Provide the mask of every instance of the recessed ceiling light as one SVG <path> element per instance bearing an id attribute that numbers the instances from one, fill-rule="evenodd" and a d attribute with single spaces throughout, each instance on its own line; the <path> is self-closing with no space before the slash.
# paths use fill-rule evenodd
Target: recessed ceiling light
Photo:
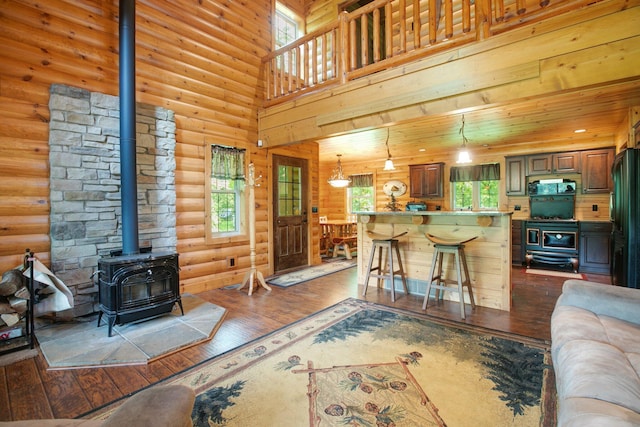
<path id="1" fill-rule="evenodd" d="M 426 150 L 426 148 L 421 148 L 420 147 L 419 152 L 425 152 Z"/>
<path id="2" fill-rule="evenodd" d="M 574 130 L 574 133 L 582 133 L 586 132 L 586 129 L 578 129 Z"/>

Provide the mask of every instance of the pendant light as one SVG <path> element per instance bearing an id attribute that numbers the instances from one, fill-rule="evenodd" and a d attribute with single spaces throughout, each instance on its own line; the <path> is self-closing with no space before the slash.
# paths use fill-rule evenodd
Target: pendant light
<path id="1" fill-rule="evenodd" d="M 471 163 L 471 160 L 469 152 L 466 147 L 466 144 L 468 141 L 464 134 L 464 130 L 465 122 L 464 115 L 462 115 L 462 125 L 459 132 L 462 136 L 462 148 L 458 151 L 458 155 L 456 163 L 461 164 L 467 163 Z"/>
<path id="2" fill-rule="evenodd" d="M 389 128 L 387 128 L 387 136 L 385 144 L 387 149 L 388 156 L 385 162 L 383 170 L 386 171 L 390 171 L 395 170 L 395 167 L 391 158 L 391 156 L 388 142 L 389 140 Z"/>
<path id="3" fill-rule="evenodd" d="M 349 178 L 344 177 L 342 169 L 341 161 L 340 159 L 342 155 L 341 154 L 337 154 L 338 159 L 336 168 L 334 169 L 332 174 L 328 182 L 332 187 L 341 188 L 345 187 L 349 185 L 351 181 Z"/>

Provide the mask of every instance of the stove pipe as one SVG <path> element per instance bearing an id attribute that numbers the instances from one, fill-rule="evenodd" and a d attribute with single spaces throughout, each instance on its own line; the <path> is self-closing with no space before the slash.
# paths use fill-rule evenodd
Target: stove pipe
<path id="1" fill-rule="evenodd" d="M 120 106 L 120 156 L 121 178 L 121 196 L 123 255 L 139 254 L 136 159 L 136 108 L 135 93 L 136 89 L 135 78 L 135 0 L 120 0 L 119 5 L 120 16 L 119 23 L 119 84 Z"/>

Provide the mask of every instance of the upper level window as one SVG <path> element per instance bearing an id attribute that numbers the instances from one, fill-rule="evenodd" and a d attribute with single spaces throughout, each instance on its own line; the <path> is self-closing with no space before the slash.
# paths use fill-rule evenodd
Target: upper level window
<path id="1" fill-rule="evenodd" d="M 450 181 L 452 184 L 452 205 L 454 210 L 496 210 L 499 205 L 499 182 L 500 176 L 499 163 L 491 164 L 457 167 L 452 167 L 450 171 Z"/>
<path id="2" fill-rule="evenodd" d="M 244 214 L 243 203 L 245 172 L 245 150 L 213 144 L 210 149 L 210 180 L 209 184 L 210 196 L 208 200 L 208 236 L 213 237 L 222 237 L 241 233 L 244 222 Z"/>
<path id="3" fill-rule="evenodd" d="M 298 39 L 302 34 L 301 26 L 302 27 L 300 18 L 294 13 L 276 1 L 276 7 L 274 28 L 275 48 L 276 50 Z"/>
<path id="4" fill-rule="evenodd" d="M 350 176 L 351 184 L 347 190 L 348 206 L 349 215 L 355 212 L 369 212 L 374 211 L 375 202 L 374 197 L 375 194 L 372 174 L 359 174 Z"/>

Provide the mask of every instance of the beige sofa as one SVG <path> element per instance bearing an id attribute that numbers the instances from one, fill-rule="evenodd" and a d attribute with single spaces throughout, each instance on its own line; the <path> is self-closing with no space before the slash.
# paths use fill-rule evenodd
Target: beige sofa
<path id="1" fill-rule="evenodd" d="M 555 306 L 551 321 L 552 353 L 558 400 L 558 427 L 623 427 L 640 426 L 640 290 L 606 285 L 580 280 L 569 280 L 564 283 L 562 293 Z"/>
<path id="2" fill-rule="evenodd" d="M 190 387 L 178 385 L 152 387 L 136 394 L 128 399 L 112 414 L 105 420 L 69 419 L 55 419 L 0 422 L 0 427 L 8 426 L 15 427 L 64 427 L 68 426 L 81 427 L 192 427 L 192 421 L 191 416 L 195 399 L 195 393 Z"/>

